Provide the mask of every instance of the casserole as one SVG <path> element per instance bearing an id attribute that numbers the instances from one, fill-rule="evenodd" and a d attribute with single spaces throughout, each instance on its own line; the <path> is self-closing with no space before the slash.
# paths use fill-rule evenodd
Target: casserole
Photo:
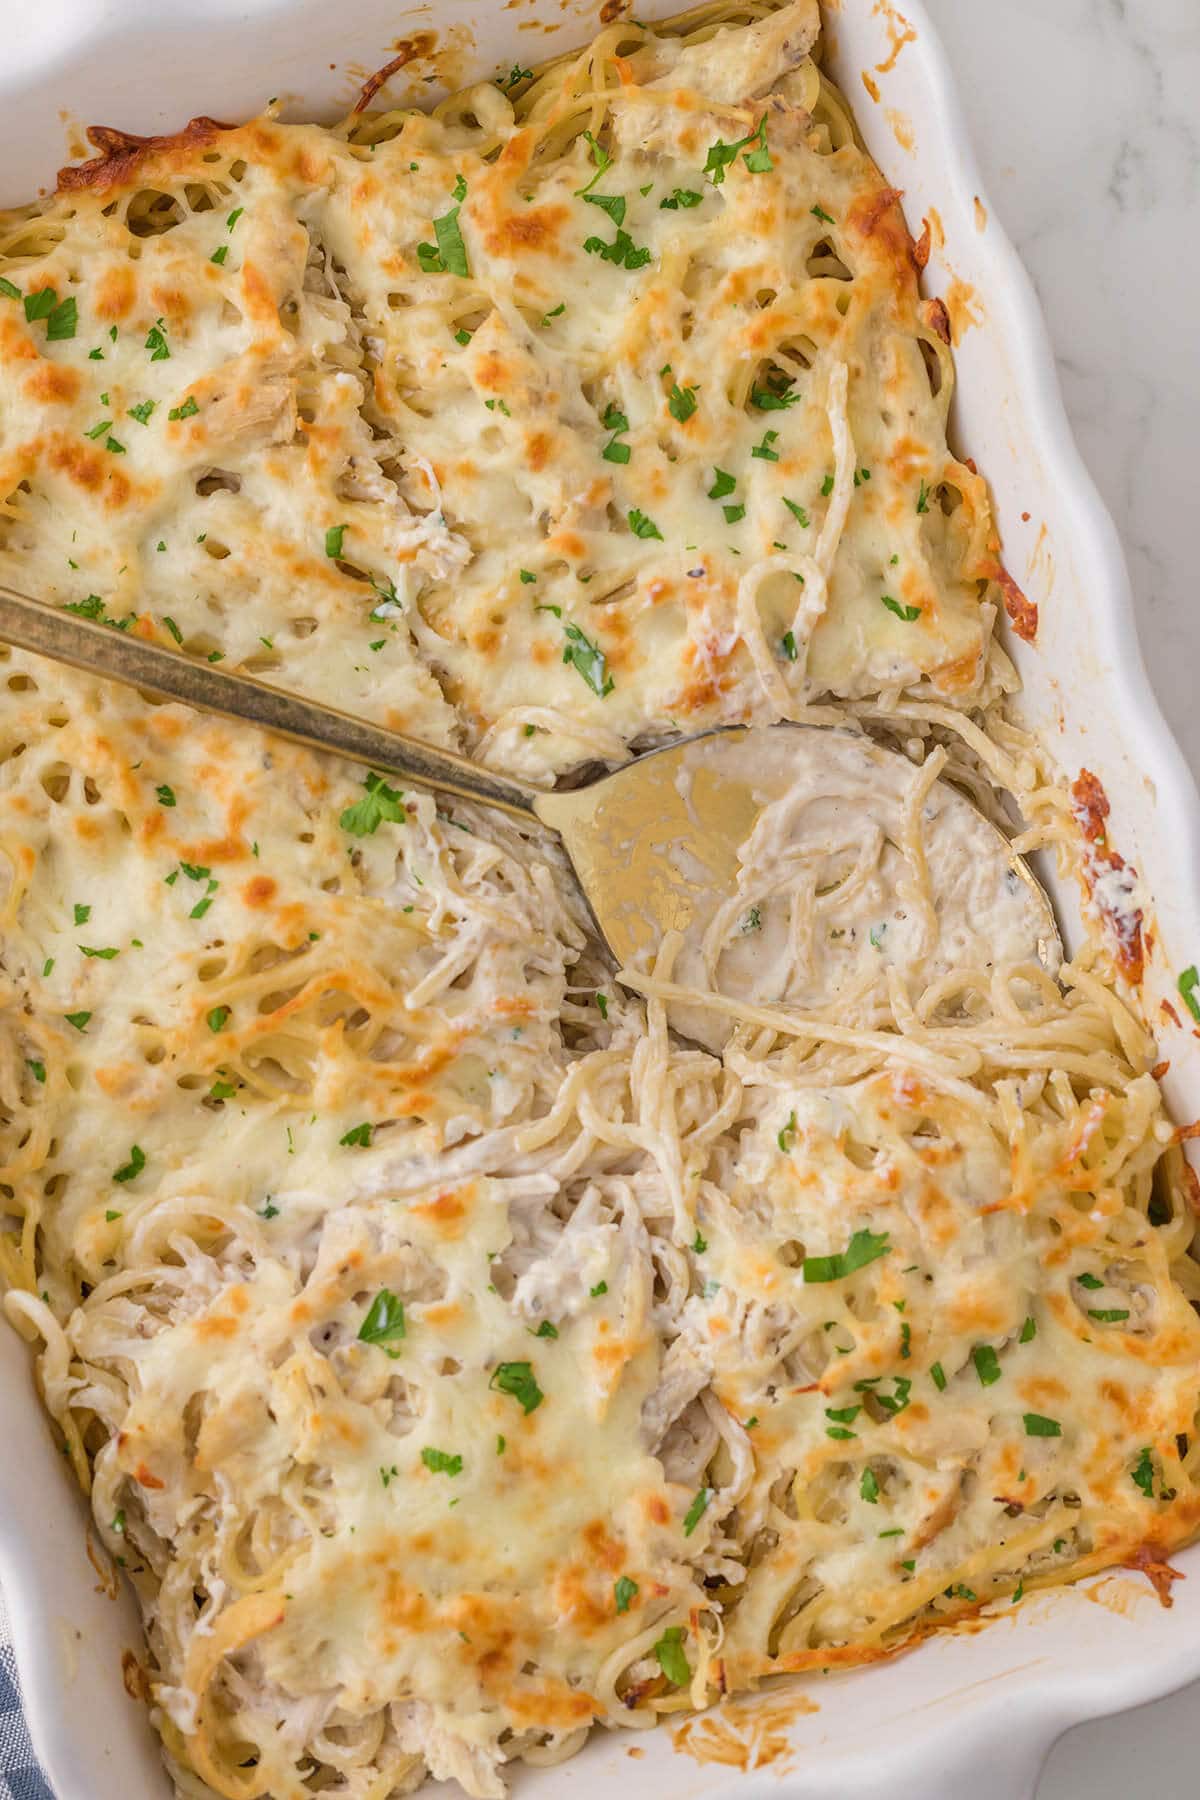
<path id="1" fill-rule="evenodd" d="M 1117 840 L 1128 847 L 1130 840 L 1121 833 L 1121 791 L 1124 784 L 1121 765 L 1111 766 L 1105 759 L 1094 754 L 1094 747 L 1089 741 L 1079 742 L 1079 736 L 1087 732 L 1082 706 L 1073 720 L 1067 707 L 1068 717 L 1060 740 L 1054 746 L 1069 771 L 1086 756 L 1089 764 L 1097 769 L 1113 801 Z M 981 410 L 985 403 L 999 409 L 999 394 L 987 392 L 989 382 L 981 376 L 975 394 L 960 423 L 960 438 L 985 458 L 995 481 L 1003 503 L 1005 465 L 1004 444 L 985 443 L 991 430 L 984 418 L 974 419 L 973 407 L 978 404 Z M 1047 661 L 1061 643 L 1061 667 L 1064 678 L 1069 667 L 1083 676 L 1083 689 L 1094 709 L 1093 687 L 1102 680 L 1103 668 L 1079 670 L 1077 658 L 1074 663 L 1068 654 L 1079 634 L 1063 623 L 1066 614 L 1060 610 L 1058 614 L 1059 626 L 1046 632 Z M 1041 662 L 1035 659 L 1026 673 L 1030 686 L 1030 713 L 1051 740 L 1055 741 L 1047 713 L 1055 695 L 1052 684 L 1039 684 Z M 960 326 L 965 324 L 968 307 L 977 311 L 982 303 L 979 296 L 986 291 L 985 279 L 969 284 L 960 273 L 951 283 L 952 310 L 958 313 Z M 907 49 L 908 23 L 890 17 L 888 25 L 892 38 L 892 50 L 902 56 Z M 1134 855 L 1138 865 L 1149 877 L 1152 888 L 1157 886 L 1154 880 L 1153 846 L 1138 842 Z M 1015 466 L 1024 466 L 1027 479 L 1030 462 L 1030 451 L 1022 448 L 1015 434 L 1011 446 Z M 875 66 L 881 78 L 888 71 L 889 59 L 894 69 L 899 70 L 903 65 L 894 55 L 890 58 L 881 51 Z M 1127 699 L 1117 692 L 1113 704 L 1113 724 L 1129 714 Z M 1170 942 L 1170 929 L 1165 917 L 1156 921 L 1156 943 Z M 928 110 L 928 97 L 918 91 L 914 97 L 916 114 L 924 120 Z M 813 1729 L 823 1732 L 826 1719 L 833 1715 L 833 1700 L 824 1700 L 821 1721 Z M 1066 559 L 1054 529 L 1055 521 L 1050 521 L 1049 540 L 1066 563 Z M 822 1781 L 828 1778 L 831 1750 L 826 1750 L 820 1759 Z M 1088 589 L 1094 592 L 1098 583 L 1081 567 Z M 855 1707 L 861 1697 L 855 1692 L 847 1695 L 849 1707 Z M 965 353 L 963 359 L 966 380 L 969 386 L 971 376 Z M 936 237 L 936 223 L 931 212 L 931 238 Z M 1009 557 L 1013 560 L 1013 535 L 1009 534 Z M 997 409 L 992 416 L 1004 422 L 1004 413 Z M 885 165 L 889 158 L 877 147 L 877 151 Z M 910 192 L 910 212 L 917 212 Z M 846 71 L 841 70 L 843 82 L 847 79 Z M 309 105 L 317 104 L 314 98 L 310 98 Z M 1038 446 L 1034 445 L 1034 455 L 1038 455 Z M 456 71 L 456 80 L 463 71 Z M 1169 980 L 1169 974 L 1160 978 Z M 1034 582 L 1038 572 L 1034 569 Z M 660 1753 L 656 1745 L 654 1754 Z"/>

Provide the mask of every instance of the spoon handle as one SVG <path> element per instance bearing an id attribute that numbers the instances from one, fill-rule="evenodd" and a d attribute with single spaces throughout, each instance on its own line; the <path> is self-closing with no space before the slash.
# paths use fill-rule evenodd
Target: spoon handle
<path id="1" fill-rule="evenodd" d="M 244 721 L 291 740 L 460 798 L 479 801 L 525 821 L 533 817 L 538 790 L 510 778 L 503 778 L 453 752 L 441 750 L 245 675 L 228 673 L 114 627 L 43 604 L 0 584 L 0 639 L 21 648 L 201 710 Z"/>

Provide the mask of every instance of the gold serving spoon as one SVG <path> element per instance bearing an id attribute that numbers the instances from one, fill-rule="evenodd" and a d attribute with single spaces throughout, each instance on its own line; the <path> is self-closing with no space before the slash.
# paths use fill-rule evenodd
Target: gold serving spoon
<path id="1" fill-rule="evenodd" d="M 718 729 L 649 752 L 583 786 L 549 792 L 251 677 L 233 674 L 0 586 L 0 640 L 185 705 L 237 720 L 427 788 L 494 808 L 558 834 L 616 966 L 646 968 L 669 931 L 680 934 L 675 979 L 761 1004 L 830 1008 L 876 981 L 881 964 L 920 965 L 928 977 L 998 961 L 1037 961 L 1056 972 L 1062 951 L 1050 902 L 1022 858 L 961 790 L 939 780 L 927 785 L 921 804 L 921 847 L 914 852 L 911 791 L 921 774 L 908 759 L 851 730 L 786 724 Z M 695 1006 L 672 1008 L 672 1020 L 688 1034 L 718 1049 L 733 1028 L 730 1019 Z M 915 853 L 929 876 L 924 900 L 911 879 Z M 801 926 L 793 897 L 801 891 L 810 904 Z"/>

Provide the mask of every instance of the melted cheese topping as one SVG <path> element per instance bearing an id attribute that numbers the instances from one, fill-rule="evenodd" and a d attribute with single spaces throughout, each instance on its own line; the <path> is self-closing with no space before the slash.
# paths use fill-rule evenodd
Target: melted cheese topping
<path id="1" fill-rule="evenodd" d="M 1196 1527 L 1196 1272 L 1182 1161 L 1150 1074 L 1153 1048 L 1094 947 L 1055 978 L 1022 951 L 1029 918 L 973 884 L 971 825 L 946 835 L 939 771 L 1002 819 L 1005 789 L 1032 822 L 1019 847 L 1076 844 L 1070 797 L 1001 710 L 1012 673 L 991 638 L 995 552 L 983 483 L 945 448 L 950 362 L 921 305 L 902 217 L 813 58 L 814 6 L 706 11 L 656 34 L 623 23 L 543 75 L 325 131 L 264 119 L 120 152 L 0 230 L 0 575 L 25 588 L 544 779 L 591 756 L 615 760 L 679 726 L 788 717 L 871 730 L 915 765 L 896 791 L 834 792 L 786 804 L 743 865 L 770 874 L 794 931 L 784 992 L 714 999 L 711 969 L 668 942 L 654 969 L 611 984 L 561 863 L 541 840 L 255 734 L 5 651 L 0 984 L 6 1311 L 41 1349 L 40 1384 L 101 1530 L 143 1601 L 156 1721 L 181 1794 L 300 1800 L 316 1787 L 374 1800 L 438 1776 L 496 1797 L 509 1762 L 569 1755 L 593 1723 L 636 1727 L 777 1672 L 873 1660 L 981 1603 L 1133 1557 L 1152 1570 Z M 861 928 L 901 903 L 933 931 L 865 955 Z M 668 1033 L 666 1007 L 720 1020 L 715 1056 Z M 880 853 L 848 867 L 843 803 Z M 841 960 L 823 872 L 839 887 L 854 954 Z"/>

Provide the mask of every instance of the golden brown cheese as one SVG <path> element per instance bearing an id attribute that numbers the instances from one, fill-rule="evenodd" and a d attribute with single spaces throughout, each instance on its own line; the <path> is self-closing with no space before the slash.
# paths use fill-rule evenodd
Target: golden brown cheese
<path id="1" fill-rule="evenodd" d="M 51 599 L 142 617 L 147 630 L 443 742 L 459 731 L 497 758 L 541 773 L 650 735 L 903 686 L 962 700 L 980 692 L 994 606 L 978 598 L 994 568 L 986 493 L 944 443 L 953 372 L 944 348 L 923 320 L 914 260 L 898 201 L 852 138 L 840 102 L 810 59 L 816 8 L 801 3 L 716 40 L 610 31 L 602 56 L 622 47 L 604 103 L 589 101 L 570 61 L 514 99 L 491 86 L 437 110 L 353 120 L 350 134 L 261 120 L 128 145 L 44 207 L 14 216 L 0 239 L 13 293 L 0 310 L 9 373 L 0 457 L 0 573 Z M 49 290 L 69 321 L 22 303 Z"/>

